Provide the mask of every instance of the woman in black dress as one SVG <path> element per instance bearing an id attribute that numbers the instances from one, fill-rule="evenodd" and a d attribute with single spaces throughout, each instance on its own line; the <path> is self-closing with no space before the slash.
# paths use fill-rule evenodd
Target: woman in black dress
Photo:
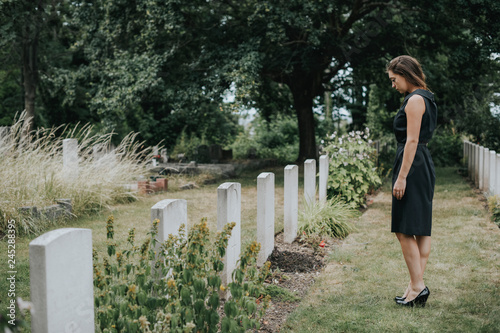
<path id="1" fill-rule="evenodd" d="M 399 56 L 391 61 L 387 67 L 387 72 L 393 88 L 405 95 L 403 103 L 394 120 L 394 130 L 398 144 L 392 179 L 393 190 L 392 207 L 392 224 L 391 231 L 395 233 L 400 243 L 405 261 L 410 274 L 410 282 L 404 294 L 400 297 L 394 298 L 397 304 L 403 306 L 424 306 L 430 293 L 429 289 L 424 284 L 423 275 L 430 252 L 431 244 L 432 201 L 434 192 L 435 178 L 434 166 L 427 145 L 436 127 L 437 117 L 437 107 L 434 100 L 434 96 L 427 88 L 425 81 L 425 76 L 418 61 L 410 56 Z"/>

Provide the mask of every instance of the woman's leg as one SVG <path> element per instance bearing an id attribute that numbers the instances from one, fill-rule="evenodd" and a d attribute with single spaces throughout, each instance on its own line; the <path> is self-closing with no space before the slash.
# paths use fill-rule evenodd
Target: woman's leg
<path id="1" fill-rule="evenodd" d="M 419 247 L 416 238 L 413 236 L 407 235 L 400 233 L 395 233 L 400 243 L 405 261 L 407 265 L 410 274 L 411 286 L 410 290 L 405 300 L 409 301 L 413 300 L 425 287 L 423 279 L 423 272 L 421 264 L 421 260 Z M 425 251 L 425 245 L 424 248 Z"/>
<path id="2" fill-rule="evenodd" d="M 426 265 L 430 254 L 431 248 L 431 237 L 429 236 L 415 236 L 419 250 L 420 254 L 420 258 L 422 273 L 422 277 L 424 274 Z"/>

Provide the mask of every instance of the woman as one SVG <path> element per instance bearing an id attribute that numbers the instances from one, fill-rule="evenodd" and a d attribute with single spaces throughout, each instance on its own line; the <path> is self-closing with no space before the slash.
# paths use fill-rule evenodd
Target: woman
<path id="1" fill-rule="evenodd" d="M 387 67 L 387 72 L 393 88 L 406 96 L 394 120 L 393 126 L 398 144 L 392 179 L 393 190 L 392 207 L 392 224 L 391 231 L 395 233 L 400 243 L 405 261 L 410 275 L 410 282 L 404 294 L 400 297 L 394 298 L 397 304 L 403 306 L 425 306 L 430 291 L 424 284 L 423 275 L 430 252 L 431 242 L 432 201 L 434 192 L 435 178 L 434 166 L 427 145 L 436 127 L 437 117 L 437 107 L 434 100 L 434 95 L 427 88 L 425 81 L 425 76 L 418 61 L 410 56 L 403 55 L 391 60 Z"/>

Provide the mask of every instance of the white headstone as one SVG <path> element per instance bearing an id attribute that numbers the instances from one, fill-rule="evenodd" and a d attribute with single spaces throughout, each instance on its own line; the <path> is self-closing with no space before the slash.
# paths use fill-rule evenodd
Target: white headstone
<path id="1" fill-rule="evenodd" d="M 257 262 L 259 266 L 263 265 L 271 254 L 274 248 L 275 199 L 275 177 L 274 173 L 261 173 L 257 179 L 257 242 L 261 244 L 261 249 L 258 255 Z"/>
<path id="2" fill-rule="evenodd" d="M 490 163 L 489 159 L 490 159 L 489 149 L 485 147 L 484 152 L 483 172 L 483 191 L 486 193 L 490 192 L 489 191 L 489 179 L 490 171 L 489 166 L 490 168 Z"/>
<path id="3" fill-rule="evenodd" d="M 297 236 L 298 224 L 298 179 L 299 169 L 297 165 L 287 165 L 284 170 L 284 243 L 292 243 Z"/>
<path id="4" fill-rule="evenodd" d="M 304 195 L 306 204 L 314 204 L 316 197 L 316 161 L 313 159 L 309 159 L 304 162 Z"/>
<path id="5" fill-rule="evenodd" d="M 329 166 L 329 160 L 327 155 L 321 155 L 319 159 L 319 200 L 322 201 L 326 201 L 327 199 L 327 186 L 328 182 Z"/>
<path id="6" fill-rule="evenodd" d="M 64 171 L 68 177 L 73 178 L 73 179 L 78 177 L 78 139 L 63 139 L 63 167 Z"/>
<path id="7" fill-rule="evenodd" d="M 225 262 L 224 269 L 221 277 L 223 284 L 227 285 L 228 283 L 232 282 L 232 273 L 235 269 L 240 256 L 241 248 L 241 183 L 236 183 L 227 182 L 220 185 L 217 190 L 218 196 L 217 201 L 217 228 L 220 232 L 227 223 L 235 222 L 236 226 L 232 229 L 232 233 L 229 239 L 224 262 Z"/>
<path id="8" fill-rule="evenodd" d="M 478 188 L 482 190 L 484 185 L 484 180 L 483 175 L 484 177 L 484 164 L 483 166 L 484 160 L 484 148 L 483 146 L 479 146 L 479 150 L 478 171 Z"/>
<path id="9" fill-rule="evenodd" d="M 496 167 L 495 186 L 495 195 L 500 195 L 500 154 L 496 154 Z"/>
<path id="10" fill-rule="evenodd" d="M 30 290 L 34 311 L 31 320 L 31 332 L 36 333 L 69 332 L 94 332 L 93 262 L 92 257 L 92 235 L 90 229 L 63 228 L 51 231 L 42 235 L 29 243 L 30 270 Z"/>
<path id="11" fill-rule="evenodd" d="M 183 199 L 167 199 L 157 202 L 151 209 L 151 223 L 156 219 L 159 220 L 157 240 L 158 240 L 158 246 L 168 239 L 169 234 L 178 235 L 180 226 L 183 224 L 185 225 L 185 236 L 187 236 L 188 227 L 187 222 L 187 201 Z"/>
<path id="12" fill-rule="evenodd" d="M 153 146 L 152 152 L 154 156 L 155 154 L 155 156 L 159 154 L 158 151 L 158 146 Z"/>
<path id="13" fill-rule="evenodd" d="M 489 152 L 490 156 L 490 167 L 489 187 L 489 191 L 490 195 L 495 195 L 496 178 L 500 177 L 500 174 L 496 172 L 496 166 L 497 162 L 496 157 L 496 152 L 492 150 Z"/>

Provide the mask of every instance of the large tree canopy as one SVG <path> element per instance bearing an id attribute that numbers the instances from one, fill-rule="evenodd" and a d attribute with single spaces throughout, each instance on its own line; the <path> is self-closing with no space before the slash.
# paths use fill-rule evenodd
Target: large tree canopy
<path id="1" fill-rule="evenodd" d="M 471 127 L 471 101 L 486 106 L 498 84 L 499 24 L 500 4 L 494 0 L 423 0 L 418 2 L 390 0 L 371 1 L 365 0 L 189 0 L 125 0 L 35 1 L 20 0 L 1 2 L 2 58 L 0 96 L 5 96 L 18 84 L 25 97 L 24 107 L 37 116 L 34 105 L 36 99 L 39 123 L 45 125 L 81 121 L 97 123 L 100 130 L 113 131 L 121 135 L 131 130 L 140 131 L 142 138 L 153 144 L 163 139 L 171 146 L 182 132 L 208 135 L 213 142 L 228 143 L 237 131 L 232 108 L 256 108 L 266 120 L 276 113 L 296 113 L 300 138 L 299 160 L 316 156 L 317 106 L 326 103 L 351 110 L 354 128 L 364 126 L 370 102 L 390 112 L 399 106 L 399 95 L 391 93 L 384 69 L 387 61 L 400 54 L 411 54 L 421 60 L 430 84 L 440 102 L 440 123 L 454 122 L 477 137 L 484 120 Z M 236 100 L 231 106 L 223 102 L 223 93 L 233 88 Z M 21 73 L 23 79 L 13 78 Z"/>

